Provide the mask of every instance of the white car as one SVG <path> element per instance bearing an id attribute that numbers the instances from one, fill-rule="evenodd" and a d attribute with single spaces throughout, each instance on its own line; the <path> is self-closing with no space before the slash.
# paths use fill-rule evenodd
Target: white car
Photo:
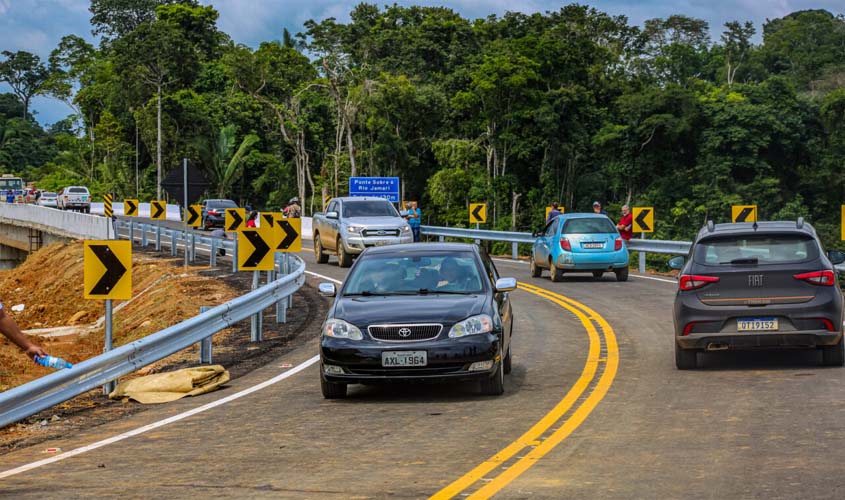
<path id="1" fill-rule="evenodd" d="M 57 193 L 53 192 L 45 192 L 47 191 L 41 193 L 41 195 L 38 200 L 37 204 L 46 207 L 57 208 Z"/>

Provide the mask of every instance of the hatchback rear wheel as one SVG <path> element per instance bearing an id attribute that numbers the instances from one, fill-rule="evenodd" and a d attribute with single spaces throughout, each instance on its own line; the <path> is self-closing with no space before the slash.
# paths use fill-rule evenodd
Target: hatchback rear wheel
<path id="1" fill-rule="evenodd" d="M 558 282 L 562 281 L 563 277 L 563 271 L 558 269 L 552 261 L 550 264 L 550 280 L 553 282 Z"/>
<path id="2" fill-rule="evenodd" d="M 691 349 L 683 349 L 675 342 L 675 351 L 676 365 L 679 370 L 688 370 L 697 368 L 697 350 Z"/>
<path id="3" fill-rule="evenodd" d="M 616 276 L 617 281 L 618 281 L 622 282 L 627 281 L 629 273 L 629 269 L 627 265 L 626 267 L 614 270 L 614 272 Z"/>
<path id="4" fill-rule="evenodd" d="M 845 342 L 843 342 L 843 338 L 840 338 L 839 342 L 832 346 L 826 346 L 822 348 L 823 364 L 826 366 L 841 366 L 845 365 Z"/>

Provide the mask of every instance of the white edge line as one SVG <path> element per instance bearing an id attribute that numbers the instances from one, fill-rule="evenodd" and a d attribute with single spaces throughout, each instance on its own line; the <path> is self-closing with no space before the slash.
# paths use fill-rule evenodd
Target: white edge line
<path id="1" fill-rule="evenodd" d="M 664 282 L 674 284 L 678 284 L 677 280 L 673 280 L 648 276 L 644 276 L 640 275 L 630 274 L 629 277 L 631 277 L 643 279 L 647 279 L 651 280 Z"/>
<path id="2" fill-rule="evenodd" d="M 0 472 L 0 479 L 19 474 L 39 467 L 75 456 L 146 432 L 206 411 L 243 397 L 281 381 L 311 366 L 319 360 L 319 355 L 315 355 L 300 365 L 263 382 L 234 394 L 173 416 L 132 430 L 61 454 L 56 456 L 41 460 L 12 469 Z"/>
<path id="3" fill-rule="evenodd" d="M 323 275 L 309 271 L 306 270 L 305 273 L 313 276 L 331 281 L 338 284 L 342 284 L 343 283 L 339 280 Z"/>

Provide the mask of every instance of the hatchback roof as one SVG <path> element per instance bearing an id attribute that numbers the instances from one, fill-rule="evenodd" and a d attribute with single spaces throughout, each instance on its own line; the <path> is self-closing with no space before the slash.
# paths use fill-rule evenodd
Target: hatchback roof
<path id="1" fill-rule="evenodd" d="M 756 223 L 752 222 L 714 224 L 712 232 L 706 224 L 699 232 L 696 239 L 711 235 L 742 234 L 753 234 L 793 232 L 806 234 L 815 237 L 816 233 L 813 227 L 808 223 L 803 222 L 799 225 L 797 221 L 761 221 Z"/>
<path id="2" fill-rule="evenodd" d="M 555 217 L 560 218 L 564 220 L 580 218 L 602 217 L 609 218 L 608 216 L 604 214 L 590 212 L 588 213 L 565 213 Z"/>

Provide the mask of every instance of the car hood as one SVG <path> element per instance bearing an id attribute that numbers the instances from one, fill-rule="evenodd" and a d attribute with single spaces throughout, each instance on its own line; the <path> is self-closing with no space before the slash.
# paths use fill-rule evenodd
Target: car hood
<path id="1" fill-rule="evenodd" d="M 382 216 L 378 217 L 348 217 L 344 218 L 344 223 L 365 226 L 368 228 L 379 228 L 394 229 L 399 228 L 407 224 L 405 220 L 399 217 L 387 216 Z"/>
<path id="2" fill-rule="evenodd" d="M 340 297 L 336 303 L 332 317 L 344 320 L 360 327 L 376 324 L 438 323 L 445 325 L 450 325 L 474 315 L 481 314 L 484 308 L 485 294 L 481 293 L 474 295 L 428 295 L 406 296 Z"/>

